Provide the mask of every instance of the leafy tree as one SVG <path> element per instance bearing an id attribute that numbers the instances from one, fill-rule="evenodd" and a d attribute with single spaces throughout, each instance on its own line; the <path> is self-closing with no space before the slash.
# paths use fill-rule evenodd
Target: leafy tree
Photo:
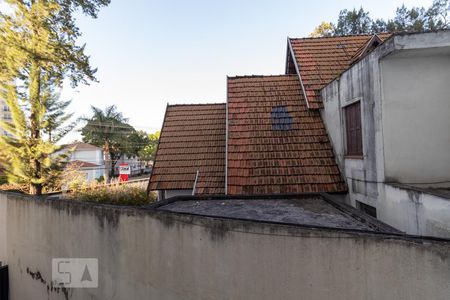
<path id="1" fill-rule="evenodd" d="M 125 154 L 129 157 L 137 157 L 141 159 L 142 160 L 144 160 L 142 156 L 143 152 L 142 152 L 145 148 L 151 142 L 147 133 L 143 131 L 135 131 L 129 135 L 127 140 L 125 141 L 126 151 L 125 149 Z"/>
<path id="2" fill-rule="evenodd" d="M 41 194 L 48 181 L 58 175 L 61 164 L 61 157 L 54 155 L 58 148 L 50 141 L 44 141 L 42 135 L 47 124 L 46 113 L 48 101 L 44 93 L 52 93 L 50 88 L 60 88 L 64 79 L 68 78 L 74 86 L 94 80 L 95 69 L 90 68 L 89 58 L 84 54 L 84 46 L 78 46 L 76 42 L 81 33 L 75 24 L 74 13 L 79 9 L 85 14 L 95 18 L 100 7 L 109 4 L 110 0 L 4 0 L 11 9 L 11 14 L 0 13 L 0 88 L 12 113 L 12 122 L 1 124 L 13 137 L 3 137 L 0 142 L 4 158 L 2 163 L 5 167 L 10 181 L 29 185 L 30 194 Z"/>
<path id="3" fill-rule="evenodd" d="M 337 24 L 335 27 L 334 33 L 335 35 L 358 34 L 363 34 L 370 33 L 371 31 L 372 20 L 369 16 L 369 12 L 366 12 L 362 7 L 358 10 L 354 9 L 350 11 L 345 9 L 340 11 Z"/>
<path id="4" fill-rule="evenodd" d="M 409 9 L 404 5 L 401 6 L 403 7 L 397 8 L 395 17 L 393 21 L 391 19 L 391 24 L 395 25 L 391 29 L 396 32 L 411 31 L 423 31 L 427 29 L 426 24 L 426 20 L 425 16 L 426 12 L 424 8 L 418 8 L 412 7 L 414 8 Z"/>
<path id="5" fill-rule="evenodd" d="M 92 144 L 102 148 L 104 157 L 105 164 L 104 177 L 106 182 L 109 182 L 116 163 L 123 153 L 127 151 L 127 143 L 126 143 L 128 136 L 134 133 L 135 131 L 133 127 L 127 123 L 128 119 L 123 116 L 122 113 L 118 112 L 116 106 L 112 105 L 113 106 L 106 107 L 105 110 L 92 106 L 91 107 L 93 113 L 92 117 L 87 118 L 85 117 L 81 119 L 87 122 L 87 123 L 81 130 L 84 142 Z"/>
<path id="6" fill-rule="evenodd" d="M 381 32 L 417 32 L 431 30 L 435 30 L 450 29 L 450 0 L 435 0 L 430 8 L 426 9 L 422 7 L 413 7 L 409 9 L 404 5 L 396 9 L 396 16 L 392 19 L 385 20 L 379 19 L 374 20 L 370 18 L 369 13 L 365 11 L 362 7 L 358 10 L 354 9 L 350 10 L 345 9 L 340 11 L 338 18 L 337 24 L 324 22 L 315 29 L 311 35 L 312 36 L 346 35 L 355 34 L 373 34 Z M 330 24 L 326 30 L 323 29 L 323 24 Z"/>
<path id="7" fill-rule="evenodd" d="M 93 116 L 88 118 L 81 118 L 87 122 L 81 130 L 83 141 L 103 148 L 105 165 L 104 176 L 105 180 L 109 182 L 110 178 L 119 159 L 124 156 L 131 157 L 140 157 L 143 149 L 150 143 L 149 138 L 145 132 L 141 131 L 136 131 L 132 126 L 128 124 L 128 119 L 123 116 L 122 113 L 118 112 L 116 106 L 112 105 L 103 110 L 92 106 Z"/>
<path id="8" fill-rule="evenodd" d="M 450 29 L 450 0 L 435 0 L 431 6 L 426 13 L 426 17 L 429 30 Z"/>
<path id="9" fill-rule="evenodd" d="M 149 134 L 148 135 L 148 144 L 141 150 L 139 155 L 142 160 L 147 161 L 154 161 L 156 153 L 158 143 L 160 136 L 160 131 L 156 131 L 155 133 Z"/>
<path id="10" fill-rule="evenodd" d="M 370 33 L 375 33 L 386 32 L 390 31 L 388 28 L 389 24 L 388 24 L 382 19 L 377 19 L 373 21 L 372 20 Z"/>
<path id="11" fill-rule="evenodd" d="M 327 22 L 323 21 L 320 25 L 315 28 L 313 32 L 308 36 L 313 37 L 318 37 L 329 36 L 333 35 L 334 30 L 335 30 L 333 26 L 330 22 Z"/>

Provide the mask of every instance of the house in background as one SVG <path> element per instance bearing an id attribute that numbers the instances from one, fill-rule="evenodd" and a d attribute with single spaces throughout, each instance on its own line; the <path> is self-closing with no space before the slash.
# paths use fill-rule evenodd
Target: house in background
<path id="1" fill-rule="evenodd" d="M 11 118 L 10 113 L 9 107 L 7 106 L 5 101 L 1 98 L 0 99 L 0 120 L 2 121 L 6 121 L 10 119 Z M 6 181 L 6 178 L 4 174 L 5 174 L 1 166 L 0 167 L 0 182 Z M 7 132 L 0 128 L 0 135 L 3 135 L 8 134 Z"/>
<path id="2" fill-rule="evenodd" d="M 78 169 L 80 172 L 84 173 L 87 182 L 90 182 L 100 178 L 103 176 L 103 169 L 100 165 L 83 161 L 77 160 L 71 160 L 66 167 Z"/>
<path id="3" fill-rule="evenodd" d="M 87 143 L 79 142 L 75 142 L 75 143 L 64 145 L 62 149 L 74 149 L 69 158 L 70 165 L 79 167 L 81 171 L 85 173 L 88 181 L 98 179 L 104 175 L 105 164 L 104 160 L 103 149 L 99 147 Z M 114 175 L 119 175 L 119 165 L 125 163 L 130 166 L 131 176 L 141 175 L 145 169 L 145 163 L 136 157 L 130 158 L 126 156 L 122 156 L 115 164 Z"/>
<path id="4" fill-rule="evenodd" d="M 85 173 L 88 182 L 102 177 L 105 166 L 103 155 L 103 150 L 96 146 L 90 144 L 79 142 L 75 142 L 75 143 L 64 145 L 62 151 L 67 151 L 73 148 L 73 152 L 70 154 L 69 161 L 69 166 L 79 167 L 81 172 Z"/>
<path id="5" fill-rule="evenodd" d="M 145 169 L 147 165 L 147 162 L 140 160 L 139 157 L 135 156 L 134 157 L 130 157 L 126 155 L 122 155 L 117 161 L 114 168 L 114 175 L 119 175 L 119 166 L 122 164 L 128 164 L 130 168 L 130 176 L 138 176 L 143 174 Z"/>
<path id="6" fill-rule="evenodd" d="M 0 98 L 0 120 L 5 121 L 11 121 L 11 114 L 10 110 L 8 106 L 4 100 Z M 3 135 L 8 134 L 7 132 L 0 128 L 0 135 Z"/>
<path id="7" fill-rule="evenodd" d="M 149 189 L 159 191 L 159 199 L 180 195 L 226 194 L 230 195 L 320 192 L 335 193 L 341 200 L 406 233 L 450 238 L 450 99 L 448 85 L 450 81 L 450 30 L 426 33 L 361 35 L 335 37 L 288 39 L 286 62 L 286 75 L 229 77 L 227 83 L 227 104 L 200 105 L 171 105 L 167 108 Z"/>

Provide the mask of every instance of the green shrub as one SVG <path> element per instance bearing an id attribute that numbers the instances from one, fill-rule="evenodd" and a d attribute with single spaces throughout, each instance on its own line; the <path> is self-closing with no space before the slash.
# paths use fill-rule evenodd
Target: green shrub
<path id="1" fill-rule="evenodd" d="M 156 200 L 156 195 L 152 193 L 149 197 L 147 193 L 146 184 L 117 184 L 107 185 L 96 183 L 92 183 L 87 187 L 73 191 L 67 194 L 66 193 L 67 198 L 81 201 L 85 201 L 106 204 L 136 206 L 140 206 L 148 204 Z"/>
<path id="2" fill-rule="evenodd" d="M 104 183 L 105 179 L 104 181 L 104 176 L 103 175 L 101 176 L 100 177 L 95 179 L 98 183 Z"/>
<path id="3" fill-rule="evenodd" d="M 0 185 L 5 184 L 8 182 L 7 179 L 7 177 L 3 175 L 0 175 Z"/>

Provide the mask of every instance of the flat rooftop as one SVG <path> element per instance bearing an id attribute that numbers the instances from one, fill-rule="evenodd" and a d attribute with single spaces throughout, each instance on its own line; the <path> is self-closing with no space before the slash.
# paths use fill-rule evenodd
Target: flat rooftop
<path id="1" fill-rule="evenodd" d="M 300 225 L 308 227 L 325 228 L 390 233 L 400 233 L 397 230 L 349 206 L 321 194 L 313 195 L 296 195 L 269 197 L 264 196 L 258 197 L 231 197 L 202 198 L 182 197 L 169 199 L 166 203 L 161 203 L 157 209 L 177 213 L 244 220 L 253 221 L 258 221 L 281 224 L 294 225 Z"/>

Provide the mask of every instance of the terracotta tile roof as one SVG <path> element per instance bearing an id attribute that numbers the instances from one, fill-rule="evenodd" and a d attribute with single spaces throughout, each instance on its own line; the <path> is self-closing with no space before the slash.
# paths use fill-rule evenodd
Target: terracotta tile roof
<path id="1" fill-rule="evenodd" d="M 68 162 L 68 165 L 71 166 L 79 168 L 95 168 L 100 166 L 100 165 L 84 161 L 76 160 Z"/>
<path id="2" fill-rule="evenodd" d="M 289 39 L 300 73 L 301 78 L 304 87 L 309 108 L 314 109 L 322 108 L 322 102 L 320 98 L 320 90 L 348 68 L 355 61 L 355 57 L 363 52 L 367 43 L 372 39 L 373 35 L 351 35 L 349 36 L 342 36 L 332 37 Z M 288 50 L 287 74 L 295 72 L 291 61 L 292 57 Z M 388 33 L 382 33 L 377 35 L 383 42 L 392 35 Z"/>
<path id="3" fill-rule="evenodd" d="M 158 147 L 155 163 L 150 180 L 149 190 L 179 189 L 192 189 L 195 181 L 197 170 L 199 170 L 199 176 L 196 189 L 196 194 L 224 194 L 225 180 L 225 144 L 226 110 L 226 104 L 201 104 L 197 105 L 168 105 Z"/>
<path id="4" fill-rule="evenodd" d="M 80 142 L 74 142 L 76 143 L 67 144 L 63 145 L 62 148 L 69 149 L 75 148 L 75 151 L 88 150 L 102 150 L 102 148 L 96 146 L 91 144 Z"/>
<path id="5" fill-rule="evenodd" d="M 228 130 L 228 194 L 232 195 L 241 194 L 265 194 L 311 192 L 332 192 L 345 191 L 346 187 L 340 175 L 329 139 L 319 112 L 315 110 L 308 110 L 305 103 L 297 75 L 282 75 L 280 76 L 266 76 L 234 77 L 228 79 L 228 115 L 229 119 Z"/>

